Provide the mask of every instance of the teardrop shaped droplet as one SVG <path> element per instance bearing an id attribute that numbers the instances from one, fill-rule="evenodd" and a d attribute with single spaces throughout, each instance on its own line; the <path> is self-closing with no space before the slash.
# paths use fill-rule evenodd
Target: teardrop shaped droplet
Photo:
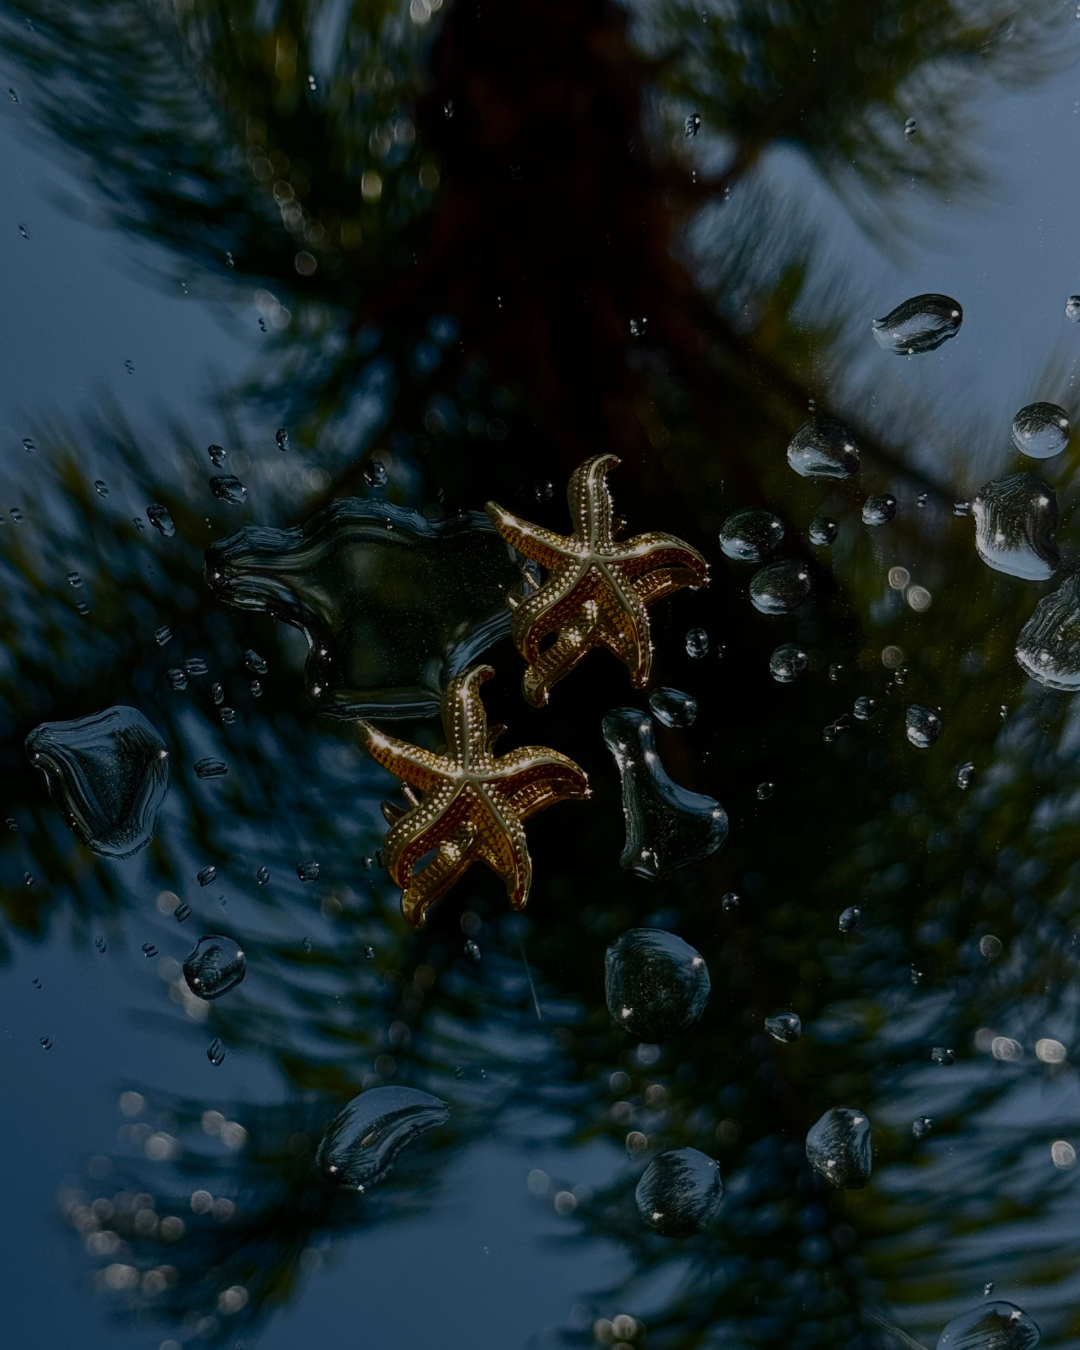
<path id="1" fill-rule="evenodd" d="M 1068 577 L 1059 588 L 1041 600 L 1020 633 L 1015 651 L 1018 663 L 1031 676 L 1049 688 L 1070 692 L 1080 689 L 1080 573 Z"/>
<path id="2" fill-rule="evenodd" d="M 214 1038 L 207 1049 L 207 1058 L 213 1066 L 218 1067 L 223 1063 L 226 1055 L 226 1050 L 220 1038 Z"/>
<path id="3" fill-rule="evenodd" d="M 983 486 L 973 504 L 976 534 L 976 546 L 980 557 L 993 569 L 1024 580 L 1039 581 L 1049 578 L 1059 566 L 1060 556 L 1054 536 L 1058 520 L 1057 498 L 1053 490 L 1042 478 L 1022 472 L 991 481 Z"/>
<path id="4" fill-rule="evenodd" d="M 802 425 L 796 432 L 787 449 L 788 465 L 802 477 L 825 479 L 847 479 L 859 469 L 859 447 L 854 432 L 843 423 L 830 417 L 814 417 Z"/>
<path id="5" fill-rule="evenodd" d="M 656 1044 L 672 1039 L 698 1019 L 705 1008 L 711 989 L 709 974 L 704 958 L 692 946 L 676 935 L 661 929 L 637 928 L 624 933 L 608 947 L 605 958 L 605 992 L 608 1009 L 617 1024 L 643 1042 Z"/>
<path id="6" fill-rule="evenodd" d="M 1014 1304 L 1003 1300 L 980 1304 L 949 1322 L 943 1330 L 937 1342 L 937 1350 L 1032 1350 L 1039 1342 L 1041 1333 L 1035 1321 Z"/>
<path id="7" fill-rule="evenodd" d="M 715 1216 L 724 1195 L 719 1165 L 716 1161 L 698 1150 L 688 1147 L 663 1153 L 651 1161 L 642 1175 L 635 1192 L 635 1199 L 640 1216 L 649 1227 L 669 1238 L 687 1237 L 704 1230 Z"/>
<path id="8" fill-rule="evenodd" d="M 149 521 L 164 537 L 169 538 L 173 537 L 175 533 L 175 526 L 170 514 L 166 507 L 159 503 L 153 503 L 146 508 L 146 514 Z"/>
<path id="9" fill-rule="evenodd" d="M 841 912 L 838 922 L 839 931 L 845 933 L 855 930 L 861 921 L 863 911 L 860 906 L 849 906 Z"/>
<path id="10" fill-rule="evenodd" d="M 937 740 L 942 728 L 942 720 L 935 711 L 922 705 L 912 704 L 907 708 L 905 716 L 905 726 L 907 738 L 912 745 L 922 749 L 928 748 Z"/>
<path id="11" fill-rule="evenodd" d="M 785 643 L 775 649 L 770 658 L 769 669 L 773 679 L 780 683 L 792 683 L 806 673 L 809 667 L 808 653 L 796 643 Z"/>
<path id="12" fill-rule="evenodd" d="M 774 1040 L 783 1043 L 792 1043 L 800 1038 L 802 1027 L 800 1017 L 791 1011 L 766 1018 L 764 1022 L 765 1029 Z"/>
<path id="13" fill-rule="evenodd" d="M 719 538 L 722 551 L 728 558 L 740 561 L 761 561 L 781 543 L 785 533 L 782 521 L 773 513 L 759 509 L 744 509 L 736 512 L 726 518 L 721 529 Z"/>
<path id="14" fill-rule="evenodd" d="M 410 1087 L 374 1087 L 356 1097 L 332 1120 L 318 1146 L 316 1160 L 324 1178 L 342 1188 L 361 1191 L 378 1182 L 390 1171 L 401 1152 L 420 1135 L 445 1123 L 449 1116 L 447 1103 L 427 1093 Z"/>
<path id="15" fill-rule="evenodd" d="M 760 569 L 751 579 L 749 590 L 751 602 L 758 611 L 765 614 L 780 614 L 789 613 L 799 608 L 809 596 L 811 591 L 810 573 L 804 563 L 791 559 L 771 564 Z"/>
<path id="16" fill-rule="evenodd" d="M 25 747 L 31 763 L 44 772 L 50 797 L 76 835 L 91 851 L 106 857 L 125 858 L 151 842 L 156 818 L 169 786 L 168 753 L 160 735 L 142 713 L 132 707 L 117 706 L 83 719 L 40 724 L 26 738 Z"/>
<path id="17" fill-rule="evenodd" d="M 219 468 L 224 465 L 227 453 L 224 447 L 216 444 L 212 444 L 208 446 L 208 454 L 213 466 Z"/>
<path id="18" fill-rule="evenodd" d="M 895 497 L 888 493 L 872 495 L 866 498 L 862 506 L 861 515 L 862 522 L 866 525 L 873 527 L 884 525 L 895 517 L 897 504 Z"/>
<path id="19" fill-rule="evenodd" d="M 917 296 L 903 302 L 883 318 L 872 321 L 872 332 L 879 346 L 888 351 L 903 355 L 917 354 L 934 350 L 959 331 L 963 316 L 960 304 L 948 296 L 931 293 Z"/>
<path id="20" fill-rule="evenodd" d="M 713 799 L 678 786 L 667 776 L 656 750 L 651 719 L 636 709 L 624 708 L 610 711 L 603 720 L 603 737 L 614 758 L 620 774 L 627 839 L 619 862 L 625 869 L 645 877 L 659 877 L 709 857 L 721 847 L 728 834 L 728 818 L 722 806 Z"/>
<path id="21" fill-rule="evenodd" d="M 1067 446 L 1070 435 L 1069 419 L 1064 409 L 1050 402 L 1037 402 L 1024 407 L 1015 415 L 1012 425 L 1012 439 L 1017 449 L 1027 456 L 1039 459 L 1046 459 L 1061 453 Z"/>
<path id="22" fill-rule="evenodd" d="M 871 1126 L 864 1113 L 854 1108 L 838 1107 L 826 1111 L 809 1131 L 806 1140 L 806 1155 L 811 1166 L 833 1186 L 844 1189 L 858 1189 L 866 1185 L 872 1173 L 872 1149 Z"/>
<path id="23" fill-rule="evenodd" d="M 241 505 L 245 503 L 247 498 L 247 491 L 240 479 L 233 475 L 215 475 L 209 479 L 209 485 L 212 493 L 217 499 L 233 505 Z"/>
<path id="24" fill-rule="evenodd" d="M 654 717 L 663 725 L 670 728 L 688 727 L 695 721 L 698 710 L 697 702 L 693 697 L 681 691 L 667 687 L 654 689 L 649 698 L 649 706 Z"/>
<path id="25" fill-rule="evenodd" d="M 809 542 L 818 547 L 823 547 L 831 545 L 837 537 L 838 529 L 836 522 L 830 518 L 822 515 L 816 517 L 811 521 L 808 531 Z"/>
<path id="26" fill-rule="evenodd" d="M 200 938 L 183 963 L 183 974 L 192 993 L 203 1000 L 212 1000 L 220 997 L 242 981 L 246 973 L 246 958 L 244 952 L 232 938 L 209 934 Z"/>

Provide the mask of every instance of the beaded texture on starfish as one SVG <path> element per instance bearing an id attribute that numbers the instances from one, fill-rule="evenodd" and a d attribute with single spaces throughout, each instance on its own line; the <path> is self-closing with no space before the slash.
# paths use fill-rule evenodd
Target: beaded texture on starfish
<path id="1" fill-rule="evenodd" d="M 567 495 L 574 531 L 567 537 L 518 518 L 491 501 L 485 507 L 496 530 L 523 555 L 541 565 L 549 574 L 539 588 L 524 600 L 513 598 L 512 636 L 528 667 L 522 680 L 526 701 L 538 707 L 547 703 L 551 688 L 594 648 L 606 647 L 628 666 L 634 687 L 643 688 L 651 677 L 652 647 L 648 605 L 684 587 L 708 585 L 708 565 L 696 550 L 675 536 L 654 531 L 619 542 L 606 475 L 620 460 L 611 454 L 594 457 L 580 465 L 571 476 Z M 544 639 L 555 632 L 555 642 L 543 648 Z"/>
<path id="2" fill-rule="evenodd" d="M 546 747 L 527 746 L 496 758 L 491 748 L 506 727 L 489 727 L 479 687 L 495 673 L 490 666 L 478 665 L 451 680 L 442 699 L 441 712 L 447 744 L 446 754 L 435 753 L 390 736 L 362 720 L 357 723 L 360 740 L 374 759 L 402 781 L 409 810 L 384 802 L 382 809 L 390 826 L 383 852 L 390 875 L 402 889 L 402 912 L 408 921 L 419 928 L 430 906 L 443 896 L 474 862 L 482 862 L 504 880 L 512 909 L 521 910 L 527 903 L 533 868 L 522 823 L 532 815 L 561 800 L 590 796 L 586 773 L 570 759 Z M 415 864 L 434 848 L 436 857 L 414 875 Z"/>

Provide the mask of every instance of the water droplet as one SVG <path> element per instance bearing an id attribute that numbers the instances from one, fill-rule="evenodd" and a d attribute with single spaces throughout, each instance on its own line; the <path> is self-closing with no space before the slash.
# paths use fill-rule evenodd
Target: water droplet
<path id="1" fill-rule="evenodd" d="M 447 99 L 443 106 L 444 117 L 448 120 L 452 119 L 454 112 L 454 105 L 452 99 Z"/>
<path id="2" fill-rule="evenodd" d="M 38 1039 L 42 1048 L 47 1051 L 53 1048 L 54 1042 L 53 1038 L 46 1036 L 44 1036 Z"/>
<path id="3" fill-rule="evenodd" d="M 377 488 L 385 486 L 388 480 L 388 473 L 385 466 L 381 461 L 376 459 L 367 462 L 362 469 L 364 481 L 368 487 Z"/>
<path id="4" fill-rule="evenodd" d="M 1080 689 L 1080 573 L 1066 579 L 1058 589 L 1041 600 L 1020 633 L 1016 648 L 1016 660 L 1028 674 L 1048 687 L 1068 692 Z"/>
<path id="5" fill-rule="evenodd" d="M 770 512 L 758 509 L 747 509 L 733 513 L 724 521 L 719 537 L 722 552 L 729 558 L 741 561 L 763 561 L 782 541 L 785 533 L 782 521 Z"/>
<path id="6" fill-rule="evenodd" d="M 988 1296 L 993 1292 L 995 1285 L 993 1281 L 989 1281 L 984 1284 L 983 1293 L 984 1298 Z"/>
<path id="7" fill-rule="evenodd" d="M 808 532 L 810 543 L 816 546 L 823 547 L 831 545 L 837 537 L 838 529 L 836 522 L 825 516 L 821 515 L 816 517 L 811 521 Z"/>
<path id="8" fill-rule="evenodd" d="M 699 628 L 693 628 L 686 633 L 685 648 L 688 656 L 694 659 L 701 659 L 707 655 L 709 647 L 709 638 L 706 630 Z"/>
<path id="9" fill-rule="evenodd" d="M 210 490 L 217 499 L 232 505 L 241 505 L 246 502 L 247 494 L 246 488 L 239 478 L 233 475 L 215 475 L 209 479 Z"/>
<path id="10" fill-rule="evenodd" d="M 922 1140 L 928 1137 L 932 1131 L 932 1118 L 925 1116 L 921 1116 L 916 1118 L 912 1123 L 912 1133 L 915 1139 Z"/>
<path id="11" fill-rule="evenodd" d="M 154 639 L 158 646 L 165 646 L 172 638 L 172 633 L 169 625 L 162 625 L 154 631 Z"/>
<path id="12" fill-rule="evenodd" d="M 775 649 L 770 658 L 769 669 L 773 679 L 780 683 L 792 683 L 807 672 L 809 666 L 809 660 L 806 651 L 796 643 L 785 643 Z"/>
<path id="13" fill-rule="evenodd" d="M 320 864 L 315 861 L 304 861 L 297 865 L 296 869 L 296 873 L 299 879 L 303 882 L 314 882 L 319 878 L 320 870 Z"/>
<path id="14" fill-rule="evenodd" d="M 21 223 L 18 226 L 21 237 L 28 241 L 31 237 L 26 226 Z"/>
<path id="15" fill-rule="evenodd" d="M 936 712 L 922 705 L 912 704 L 907 708 L 905 718 L 907 738 L 912 745 L 922 749 L 928 748 L 937 740 L 942 728 L 942 720 Z"/>
<path id="16" fill-rule="evenodd" d="M 603 735 L 620 773 L 626 840 L 620 860 L 622 867 L 644 877 L 658 877 L 709 857 L 721 847 L 727 837 L 728 821 L 723 807 L 713 799 L 678 786 L 668 777 L 657 753 L 652 725 L 648 717 L 635 709 L 623 708 L 610 711 L 603 720 Z"/>
<path id="17" fill-rule="evenodd" d="M 895 498 L 890 493 L 872 495 L 867 497 L 862 507 L 861 514 L 862 521 L 865 525 L 874 527 L 886 524 L 895 517 L 897 503 Z"/>
<path id="18" fill-rule="evenodd" d="M 199 779 L 210 779 L 222 777 L 228 774 L 229 770 L 224 761 L 213 758 L 202 758 L 194 764 L 194 772 Z"/>
<path id="19" fill-rule="evenodd" d="M 215 865 L 208 865 L 197 871 L 197 879 L 200 886 L 205 887 L 213 883 L 216 879 L 217 874 Z"/>
<path id="20" fill-rule="evenodd" d="M 150 843 L 156 818 L 168 788 L 168 751 L 156 730 L 139 710 L 119 705 L 94 715 L 72 721 L 39 724 L 26 738 L 25 747 L 31 763 L 43 771 L 51 799 L 81 842 L 94 852 L 107 857 L 126 857 Z"/>
<path id="21" fill-rule="evenodd" d="M 219 1038 L 215 1037 L 207 1049 L 207 1058 L 213 1066 L 218 1067 L 223 1063 L 226 1053 L 225 1047 Z"/>
<path id="22" fill-rule="evenodd" d="M 159 503 L 153 503 L 145 509 L 147 517 L 150 522 L 164 537 L 169 538 L 173 537 L 175 533 L 175 526 L 170 514 L 166 507 Z"/>
<path id="23" fill-rule="evenodd" d="M 797 430 L 787 449 L 788 462 L 797 474 L 804 477 L 826 479 L 847 479 L 859 469 L 859 447 L 854 433 L 843 422 L 824 416 L 811 418 Z"/>
<path id="24" fill-rule="evenodd" d="M 256 870 L 255 874 L 258 885 L 266 885 L 270 876 L 268 868 L 264 866 L 260 866 Z"/>
<path id="25" fill-rule="evenodd" d="M 184 664 L 184 668 L 187 674 L 194 677 L 204 675 L 208 672 L 208 667 L 206 661 L 200 657 L 193 657 L 185 660 Z"/>
<path id="26" fill-rule="evenodd" d="M 1001 940 L 992 934 L 986 934 L 980 939 L 979 949 L 982 956 L 988 960 L 993 960 L 1000 956 L 1004 949 Z"/>
<path id="27" fill-rule="evenodd" d="M 316 512 L 301 528 L 285 530 L 248 526 L 206 551 L 206 579 L 218 599 L 245 611 L 264 611 L 304 632 L 310 646 L 304 675 L 308 694 L 320 712 L 341 718 L 425 716 L 437 713 L 447 674 L 462 670 L 510 630 L 511 612 L 506 597 L 524 595 L 524 579 L 487 517 L 476 512 L 431 522 L 416 512 L 373 499 L 339 498 Z M 372 635 L 393 633 L 396 640 L 372 642 Z"/>
<path id="28" fill-rule="evenodd" d="M 902 303 L 882 319 L 874 320 L 872 326 L 873 337 L 883 349 L 903 355 L 934 351 L 959 331 L 962 321 L 962 310 L 960 304 L 946 295 L 926 294 L 914 297 Z"/>
<path id="29" fill-rule="evenodd" d="M 1006 1300 L 982 1304 L 950 1321 L 943 1330 L 938 1340 L 936 1350 L 1033 1350 L 1040 1340 L 1040 1331 L 1036 1323 L 1018 1307 Z"/>
<path id="30" fill-rule="evenodd" d="M 1066 448 L 1070 435 L 1069 419 L 1063 408 L 1048 402 L 1036 402 L 1021 409 L 1012 420 L 1012 439 L 1017 449 L 1031 458 L 1044 459 L 1056 456 Z"/>
<path id="31" fill-rule="evenodd" d="M 1017 473 L 986 483 L 975 499 L 976 545 L 980 557 L 994 569 L 1025 580 L 1045 580 L 1051 576 L 1060 562 L 1060 555 L 1054 537 L 1058 519 L 1057 499 L 1053 489 L 1039 477 L 1025 473 Z"/>
<path id="32" fill-rule="evenodd" d="M 317 91 L 317 83 L 314 74 L 309 74 L 307 78 L 308 87 L 312 91 Z"/>
<path id="33" fill-rule="evenodd" d="M 721 903 L 723 912 L 728 913 L 733 913 L 738 910 L 740 903 L 740 898 L 735 892 L 728 892 L 723 895 Z"/>
<path id="34" fill-rule="evenodd" d="M 758 800 L 768 800 L 773 794 L 775 785 L 771 782 L 763 782 L 757 785 L 756 793 Z"/>
<path id="35" fill-rule="evenodd" d="M 364 949 L 364 955 L 367 960 L 372 960 L 375 958 L 376 954 L 375 950 L 373 946 L 367 945 Z"/>
<path id="36" fill-rule="evenodd" d="M 482 954 L 479 946 L 474 940 L 470 939 L 464 943 L 464 954 L 467 960 L 474 964 L 478 964 L 481 960 Z"/>
<path id="37" fill-rule="evenodd" d="M 105 938 L 100 936 L 95 939 L 95 946 L 99 952 L 104 953 L 107 951 L 107 944 Z"/>
<path id="38" fill-rule="evenodd" d="M 107 498 L 109 494 L 109 489 L 104 480 L 95 480 L 94 487 L 100 497 Z"/>
<path id="39" fill-rule="evenodd" d="M 640 318 L 632 318 L 629 322 L 630 333 L 633 338 L 639 338 L 644 335 L 647 325 L 647 318 L 642 317 Z"/>
<path id="40" fill-rule="evenodd" d="M 8 96 L 13 103 L 19 103 L 19 98 L 17 92 L 13 87 L 9 87 Z"/>
<path id="41" fill-rule="evenodd" d="M 932 1048 L 930 1056 L 932 1063 L 939 1066 L 948 1066 L 954 1064 L 955 1060 L 955 1055 L 953 1050 L 949 1048 L 941 1046 L 936 1046 Z"/>
<path id="42" fill-rule="evenodd" d="M 806 1140 L 806 1154 L 810 1165 L 834 1187 L 846 1189 L 857 1189 L 866 1185 L 872 1173 L 872 1143 L 870 1122 L 862 1111 L 848 1107 L 837 1107 L 826 1111 L 808 1133 Z"/>
<path id="43" fill-rule="evenodd" d="M 326 1179 L 346 1189 L 363 1191 L 386 1176 L 402 1151 L 422 1134 L 445 1123 L 450 1115 L 446 1102 L 412 1087 L 373 1087 L 356 1097 L 332 1120 L 318 1146 L 316 1161 Z"/>
<path id="44" fill-rule="evenodd" d="M 758 611 L 764 614 L 786 614 L 798 609 L 809 597 L 811 590 L 810 574 L 805 564 L 796 560 L 784 560 L 766 566 L 758 570 L 751 579 L 749 590 L 751 602 Z"/>
<path id="45" fill-rule="evenodd" d="M 191 915 L 191 908 L 186 902 L 182 902 L 173 909 L 173 917 L 180 923 L 185 922 Z"/>
<path id="46" fill-rule="evenodd" d="M 280 426 L 275 433 L 275 439 L 279 449 L 284 453 L 289 447 L 289 434 L 286 428 Z"/>
<path id="47" fill-rule="evenodd" d="M 198 997 L 208 1001 L 220 997 L 242 981 L 246 973 L 246 959 L 243 951 L 232 938 L 209 934 L 200 938 L 183 963 L 183 973 L 189 989 Z"/>
<path id="48" fill-rule="evenodd" d="M 1067 298 L 1065 309 L 1065 313 L 1067 318 L 1075 322 L 1080 320 L 1080 295 L 1073 295 Z"/>
<path id="49" fill-rule="evenodd" d="M 261 683 L 259 680 L 252 680 L 249 686 L 249 690 L 253 698 L 257 698 L 261 697 L 263 691 Z"/>
<path id="50" fill-rule="evenodd" d="M 222 685 L 215 681 L 211 686 L 211 694 L 213 702 L 216 706 L 220 706 L 224 701 L 225 694 Z"/>
<path id="51" fill-rule="evenodd" d="M 869 721 L 875 716 L 877 709 L 876 700 L 870 696 L 864 695 L 856 699 L 853 707 L 854 715 L 859 721 Z"/>
<path id="52" fill-rule="evenodd" d="M 914 135 L 917 129 L 916 118 L 910 117 L 906 119 L 904 126 L 904 133 L 905 137 L 910 138 Z"/>
<path id="53" fill-rule="evenodd" d="M 225 263 L 228 268 L 235 268 L 235 263 L 234 256 L 231 251 L 225 251 Z"/>
<path id="54" fill-rule="evenodd" d="M 917 495 L 917 507 L 921 509 L 926 507 L 929 499 L 929 492 L 922 492 Z"/>
<path id="55" fill-rule="evenodd" d="M 635 1200 L 642 1219 L 649 1227 L 667 1237 L 675 1238 L 691 1236 L 705 1228 L 715 1216 L 723 1195 L 719 1163 L 692 1147 L 662 1153 L 650 1163 L 642 1175 L 635 1192 Z"/>
<path id="56" fill-rule="evenodd" d="M 695 137 L 700 129 L 702 120 L 699 114 L 694 113 L 685 117 L 684 126 L 684 136 L 688 139 Z"/>
<path id="57" fill-rule="evenodd" d="M 766 1030 L 773 1039 L 782 1043 L 791 1043 L 799 1039 L 802 1028 L 800 1016 L 792 1012 L 787 1012 L 765 1018 L 764 1025 Z"/>
<path id="58" fill-rule="evenodd" d="M 637 928 L 626 931 L 608 947 L 605 958 L 605 992 L 608 1009 L 619 1026 L 642 1041 L 655 1045 L 670 1040 L 699 1019 L 706 1005 L 711 987 L 707 966 L 700 953 L 678 936 L 661 929 Z"/>
<path id="59" fill-rule="evenodd" d="M 838 922 L 839 931 L 845 933 L 855 930 L 861 921 L 863 911 L 860 906 L 849 906 L 841 912 Z"/>
<path id="60" fill-rule="evenodd" d="M 973 761 L 969 761 L 957 768 L 956 777 L 956 784 L 960 789 L 965 791 L 969 789 L 974 779 L 976 767 Z"/>
<path id="61" fill-rule="evenodd" d="M 141 950 L 146 958 L 155 958 L 158 954 L 158 948 L 152 943 L 148 942 L 142 944 Z"/>
<path id="62" fill-rule="evenodd" d="M 67 573 L 67 580 L 69 585 L 74 588 L 80 588 L 82 585 L 82 576 L 76 571 L 72 570 Z"/>
<path id="63" fill-rule="evenodd" d="M 698 710 L 697 702 L 692 696 L 675 689 L 667 687 L 654 689 L 649 699 L 650 710 L 655 718 L 665 726 L 670 728 L 687 727 L 694 723 Z"/>
<path id="64" fill-rule="evenodd" d="M 224 447 L 216 444 L 212 444 L 208 446 L 208 455 L 214 467 L 222 467 L 225 461 L 227 452 Z"/>
<path id="65" fill-rule="evenodd" d="M 186 672 L 181 668 L 171 668 L 166 673 L 173 690 L 182 691 L 187 688 L 188 680 Z"/>

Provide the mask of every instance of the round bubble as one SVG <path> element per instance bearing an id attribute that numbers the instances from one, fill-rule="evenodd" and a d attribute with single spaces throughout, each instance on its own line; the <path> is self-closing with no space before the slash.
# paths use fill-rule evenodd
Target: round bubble
<path id="1" fill-rule="evenodd" d="M 738 561 L 761 561 L 781 543 L 785 533 L 782 521 L 772 513 L 759 509 L 746 509 L 734 513 L 725 520 L 720 532 L 720 545 L 725 556 Z"/>
<path id="2" fill-rule="evenodd" d="M 660 929 L 638 928 L 624 932 L 607 950 L 605 961 L 605 990 L 608 1009 L 617 1023 L 639 1039 L 653 1044 L 669 1040 L 687 1028 L 701 1016 L 710 994 L 710 979 L 704 957 L 680 937 Z"/>
<path id="3" fill-rule="evenodd" d="M 751 579 L 749 590 L 751 602 L 763 614 L 780 614 L 789 613 L 799 608 L 810 595 L 811 587 L 810 575 L 806 565 L 796 560 L 785 560 L 761 568 Z"/>
<path id="4" fill-rule="evenodd" d="M 201 938 L 183 963 L 183 974 L 192 993 L 205 1000 L 213 1000 L 223 995 L 242 981 L 246 973 L 246 958 L 244 952 L 234 940 L 225 936 L 209 935 Z"/>
<path id="5" fill-rule="evenodd" d="M 780 683 L 792 683 L 806 673 L 809 667 L 809 660 L 806 651 L 795 643 L 785 643 L 777 647 L 770 657 L 769 668 L 773 679 Z"/>
<path id="6" fill-rule="evenodd" d="M 1017 449 L 1029 457 L 1040 459 L 1050 458 L 1062 452 L 1067 446 L 1070 435 L 1069 419 L 1064 409 L 1050 402 L 1037 402 L 1024 407 L 1015 415 L 1012 425 L 1012 439 Z"/>
<path id="7" fill-rule="evenodd" d="M 688 1237 L 703 1230 L 715 1216 L 723 1196 L 719 1164 L 702 1152 L 688 1147 L 661 1154 L 650 1163 L 643 1174 L 636 1189 L 635 1198 L 639 1213 L 646 1224 L 666 1237 Z"/>
<path id="8" fill-rule="evenodd" d="M 796 432 L 787 449 L 788 465 L 802 477 L 828 479 L 845 479 L 852 476 L 859 468 L 859 447 L 854 433 L 843 422 L 827 417 L 815 417 L 803 424 Z"/>

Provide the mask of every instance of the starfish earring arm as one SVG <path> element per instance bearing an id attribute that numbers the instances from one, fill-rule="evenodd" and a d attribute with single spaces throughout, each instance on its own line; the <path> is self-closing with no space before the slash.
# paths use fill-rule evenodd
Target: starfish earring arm
<path id="1" fill-rule="evenodd" d="M 360 720 L 355 724 L 361 743 L 374 760 L 406 783 L 422 791 L 430 790 L 444 775 L 441 757 L 420 747 L 414 746 L 379 730 L 366 721 Z"/>
<path id="2" fill-rule="evenodd" d="M 585 461 L 572 473 L 567 492 L 567 500 L 575 530 L 580 526 L 591 544 L 603 546 L 612 542 L 615 524 L 613 500 L 605 476 L 621 462 L 614 454 L 604 454 Z"/>
<path id="3" fill-rule="evenodd" d="M 485 510 L 496 531 L 520 553 L 549 570 L 559 565 L 569 541 L 564 537 L 542 527 L 523 520 L 502 508 L 496 502 L 490 501 L 485 504 Z"/>

